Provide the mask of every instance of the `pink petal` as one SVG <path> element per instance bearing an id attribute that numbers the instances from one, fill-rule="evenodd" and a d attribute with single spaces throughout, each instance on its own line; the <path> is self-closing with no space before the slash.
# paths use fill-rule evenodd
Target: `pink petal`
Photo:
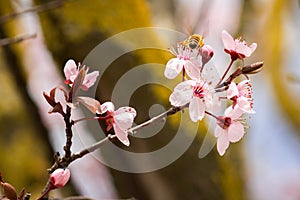
<path id="1" fill-rule="evenodd" d="M 227 98 L 230 99 L 235 96 L 238 96 L 239 95 L 238 88 L 236 84 L 237 83 L 231 82 L 227 91 Z"/>
<path id="2" fill-rule="evenodd" d="M 195 83 L 194 82 L 190 80 L 189 81 L 185 81 L 180 83 L 174 88 L 174 92 L 170 95 L 169 99 L 170 103 L 174 106 L 181 106 L 185 105 L 190 102 L 191 99 L 193 95 L 193 90 L 191 84 Z"/>
<path id="3" fill-rule="evenodd" d="M 59 188 L 64 186 L 68 181 L 70 177 L 70 173 L 69 169 L 64 169 L 58 168 L 60 169 L 56 169 L 50 176 L 50 180 L 51 182 L 54 186 Z"/>
<path id="4" fill-rule="evenodd" d="M 221 133 L 217 140 L 217 149 L 220 155 L 222 156 L 224 155 L 226 150 L 229 146 L 229 142 L 230 143 L 227 137 L 226 138 L 226 133 L 224 130 L 223 133 Z"/>
<path id="5" fill-rule="evenodd" d="M 199 98 L 195 97 L 193 97 L 190 102 L 189 107 L 189 111 L 190 117 L 193 122 L 197 122 L 198 120 L 202 120 L 205 114 L 205 104 L 203 100 Z"/>
<path id="6" fill-rule="evenodd" d="M 87 87 L 88 88 L 89 88 L 94 85 L 95 81 L 96 82 L 98 75 L 99 77 L 99 72 L 97 71 L 95 71 L 86 75 L 84 81 L 83 80 L 83 85 Z"/>
<path id="7" fill-rule="evenodd" d="M 186 92 L 174 92 L 170 95 L 169 100 L 171 104 L 171 105 L 176 106 L 183 106 L 190 102 L 190 101 L 192 97 L 192 92 L 188 92 L 184 91 Z"/>
<path id="8" fill-rule="evenodd" d="M 73 82 L 79 71 L 78 72 L 77 66 L 74 60 L 70 59 L 66 62 L 66 63 L 64 67 L 64 73 L 67 80 L 71 80 Z"/>
<path id="9" fill-rule="evenodd" d="M 257 46 L 257 44 L 256 43 L 252 43 L 249 47 L 251 50 L 251 54 L 256 50 Z"/>
<path id="10" fill-rule="evenodd" d="M 234 50 L 235 48 L 235 42 L 233 38 L 227 31 L 223 30 L 222 33 L 222 39 L 224 46 L 225 49 L 230 50 Z"/>
<path id="11" fill-rule="evenodd" d="M 230 142 L 237 142 L 243 137 L 244 133 L 244 126 L 239 122 L 234 121 L 228 128 L 228 138 Z"/>
<path id="12" fill-rule="evenodd" d="M 214 137 L 218 137 L 216 138 L 221 137 L 219 136 L 223 133 L 224 129 L 217 125 L 215 129 L 214 135 L 216 136 Z"/>
<path id="13" fill-rule="evenodd" d="M 237 42 L 236 45 L 236 52 L 243 55 L 247 57 L 249 57 L 251 54 L 252 53 L 250 48 L 245 44 L 247 43 L 241 42 Z"/>
<path id="14" fill-rule="evenodd" d="M 192 87 L 194 86 L 196 82 L 193 80 L 189 80 L 182 82 L 177 85 L 174 89 L 175 92 L 179 92 L 188 91 L 192 93 L 193 91 L 192 92 Z"/>
<path id="15" fill-rule="evenodd" d="M 234 120 L 239 118 L 243 113 L 243 112 L 239 107 L 237 104 L 233 109 L 232 106 L 230 106 L 226 109 L 224 114 L 225 114 L 226 117 L 230 117 Z"/>
<path id="16" fill-rule="evenodd" d="M 119 128 L 117 124 L 113 124 L 114 131 L 117 137 L 124 145 L 129 146 L 130 143 L 128 138 L 128 134 L 123 130 L 120 127 Z"/>
<path id="17" fill-rule="evenodd" d="M 128 107 L 122 107 L 115 111 L 113 115 L 114 115 L 114 120 L 117 126 L 121 129 L 125 130 L 131 127 L 133 122 L 136 115 L 136 112 L 134 108 Z"/>
<path id="18" fill-rule="evenodd" d="M 115 111 L 114 110 L 114 106 L 112 102 L 106 102 L 102 104 L 101 107 L 101 114 L 102 114 L 108 111 L 111 112 Z"/>
<path id="19" fill-rule="evenodd" d="M 247 98 L 243 96 L 242 96 L 238 98 L 237 103 L 240 109 L 245 112 L 251 114 L 255 113 L 256 112 L 252 109 L 251 104 L 248 99 L 249 98 Z"/>
<path id="20" fill-rule="evenodd" d="M 171 61 L 170 59 L 166 65 L 166 68 L 164 73 L 165 77 L 169 79 L 173 79 L 182 71 L 183 67 L 183 66 L 185 63 L 185 61 L 178 58 L 172 58 Z"/>
<path id="21" fill-rule="evenodd" d="M 189 77 L 193 79 L 197 79 L 200 78 L 200 69 L 201 63 L 197 59 L 194 59 L 190 60 L 186 60 L 186 62 L 184 66 L 186 72 Z"/>

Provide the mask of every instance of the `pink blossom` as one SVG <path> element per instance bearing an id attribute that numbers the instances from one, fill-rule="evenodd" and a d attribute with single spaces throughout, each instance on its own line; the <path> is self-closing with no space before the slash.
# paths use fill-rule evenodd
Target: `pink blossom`
<path id="1" fill-rule="evenodd" d="M 207 83 L 201 80 L 188 80 L 178 84 L 174 89 L 174 92 L 170 95 L 169 100 L 173 106 L 184 106 L 189 103 L 189 111 L 190 117 L 192 121 L 196 122 L 204 117 L 206 108 L 211 106 L 212 102 L 212 96 L 209 90 L 208 85 Z"/>
<path id="2" fill-rule="evenodd" d="M 241 38 L 237 39 L 233 39 L 233 38 L 227 31 L 223 30 L 222 33 L 222 38 L 226 53 L 230 54 L 232 60 L 241 59 L 248 57 L 254 52 L 257 46 L 257 44 L 255 43 L 253 43 L 249 46 L 246 45 L 248 44 L 244 41 L 241 41 Z"/>
<path id="3" fill-rule="evenodd" d="M 227 98 L 233 101 L 233 108 L 237 105 L 243 111 L 249 113 L 255 113 L 255 111 L 253 109 L 253 100 L 251 96 L 252 94 L 252 87 L 248 80 L 244 80 L 238 84 L 231 82 L 227 91 Z"/>
<path id="4" fill-rule="evenodd" d="M 198 78 L 200 75 L 200 71 L 201 63 L 198 58 L 198 51 L 193 51 L 192 49 L 186 48 L 185 47 L 185 46 L 179 44 L 177 47 L 177 53 L 175 50 L 171 51 L 171 52 L 178 57 L 170 59 L 166 65 L 166 68 L 164 74 L 168 79 L 173 79 L 184 69 L 188 76 L 192 78 Z"/>
<path id="5" fill-rule="evenodd" d="M 130 143 L 128 138 L 128 134 L 127 130 L 132 126 L 136 113 L 135 109 L 131 107 L 121 107 L 115 111 L 115 110 L 114 106 L 112 102 L 106 102 L 101 105 L 101 114 L 107 113 L 106 120 L 107 127 L 107 131 L 109 131 L 112 127 L 117 137 L 124 145 L 129 146 Z"/>
<path id="6" fill-rule="evenodd" d="M 204 46 L 200 48 L 200 54 L 202 58 L 202 65 L 204 65 L 213 57 L 214 53 L 214 52 L 211 46 L 209 45 L 204 45 Z"/>
<path id="7" fill-rule="evenodd" d="M 234 107 L 234 110 L 231 105 L 230 108 L 229 106 L 225 111 L 225 112 L 224 116 L 220 116 L 217 118 L 217 122 L 218 126 L 216 126 L 215 133 L 215 137 L 217 137 L 217 149 L 220 155 L 223 156 L 226 150 L 229 146 L 230 142 L 238 142 L 243 136 L 245 131 L 243 125 L 240 121 L 239 117 L 242 115 L 243 111 L 237 106 Z"/>
<path id="8" fill-rule="evenodd" d="M 64 187 L 65 185 L 68 181 L 70 177 L 70 173 L 69 169 L 64 169 L 58 168 L 60 169 L 56 169 L 50 176 L 50 181 L 53 187 L 58 188 Z"/>
<path id="9" fill-rule="evenodd" d="M 79 65 L 77 66 L 74 60 L 70 59 L 66 62 L 64 69 L 64 73 L 66 78 L 65 83 L 71 85 L 72 85 L 80 70 L 80 66 Z M 82 89 L 87 90 L 92 86 L 93 86 L 96 81 L 97 77 L 99 76 L 99 72 L 98 71 L 94 71 L 94 72 L 88 74 L 88 69 L 87 71 L 81 87 Z"/>

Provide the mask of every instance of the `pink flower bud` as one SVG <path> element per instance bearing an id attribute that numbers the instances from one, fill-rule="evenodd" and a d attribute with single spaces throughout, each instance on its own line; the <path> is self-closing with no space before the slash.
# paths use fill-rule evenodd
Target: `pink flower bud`
<path id="1" fill-rule="evenodd" d="M 204 65 L 213 57 L 214 53 L 212 47 L 208 45 L 204 45 L 200 50 L 200 54 L 202 58 L 202 65 Z"/>
<path id="2" fill-rule="evenodd" d="M 50 176 L 50 181 L 52 185 L 56 188 L 60 188 L 65 186 L 65 185 L 68 181 L 70 177 L 70 173 L 69 169 L 64 169 L 58 168 L 60 169 L 56 169 Z"/>

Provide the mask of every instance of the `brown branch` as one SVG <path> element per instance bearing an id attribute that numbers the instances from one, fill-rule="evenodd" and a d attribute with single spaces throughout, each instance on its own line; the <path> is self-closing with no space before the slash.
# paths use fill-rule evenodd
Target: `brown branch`
<path id="1" fill-rule="evenodd" d="M 26 34 L 18 36 L 13 38 L 9 38 L 1 39 L 0 42 L 0 46 L 4 46 L 12 44 L 21 42 L 25 40 L 34 38 L 38 35 L 34 33 L 35 34 Z"/>
<path id="2" fill-rule="evenodd" d="M 156 116 L 141 124 L 127 130 L 128 133 L 134 134 L 139 130 L 153 123 L 160 121 L 166 117 L 170 115 L 176 114 L 178 112 L 182 110 L 189 105 L 187 103 L 187 105 L 179 107 L 172 107 L 168 110 Z M 72 157 L 71 162 L 88 154 L 98 149 L 109 141 L 113 141 L 116 139 L 116 135 L 113 135 L 109 134 L 108 136 L 98 142 L 83 150 L 77 154 L 72 155 Z"/>
<path id="3" fill-rule="evenodd" d="M 67 150 L 69 149 L 65 149 L 65 153 L 64 157 L 59 157 L 59 155 L 55 155 L 55 162 L 48 171 L 50 173 L 54 172 L 57 169 L 61 167 L 65 168 L 66 167 L 74 161 L 85 156 L 86 155 L 102 147 L 102 146 L 110 141 L 115 142 L 113 141 L 117 141 L 117 139 L 116 135 L 113 135 L 109 134 L 108 136 L 98 142 L 83 150 L 78 153 L 71 156 L 67 155 L 72 152 Z M 153 123 L 161 121 L 161 120 L 170 115 L 173 115 L 187 107 L 188 107 L 189 103 L 185 105 L 180 107 L 172 107 L 166 111 L 152 118 L 145 122 L 138 125 L 127 130 L 128 133 L 134 134 L 139 130 Z M 72 137 L 68 136 L 68 132 L 72 133 L 71 126 L 72 128 L 73 123 L 69 121 L 71 119 L 68 117 L 66 118 L 65 119 L 66 127 L 67 139 L 68 141 L 68 137 L 72 138 Z M 45 187 L 43 191 L 46 191 L 49 186 L 49 179 L 48 182 Z M 65 111 L 70 114 L 70 110 Z M 69 108 L 70 109 L 71 108 L 67 106 L 67 110 Z M 64 148 L 71 144 L 66 145 Z"/>
<path id="4" fill-rule="evenodd" d="M 4 16 L 0 17 L 0 24 L 5 23 L 10 20 L 15 18 L 21 15 L 31 12 L 42 12 L 48 10 L 54 9 L 60 7 L 62 7 L 67 0 L 55 0 L 57 1 L 53 1 L 40 5 L 29 8 L 20 12 L 14 12 Z"/>

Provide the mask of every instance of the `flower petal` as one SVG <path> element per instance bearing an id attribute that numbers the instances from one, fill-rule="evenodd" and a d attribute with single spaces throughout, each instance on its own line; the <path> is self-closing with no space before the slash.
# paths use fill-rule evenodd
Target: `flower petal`
<path id="1" fill-rule="evenodd" d="M 215 129 L 214 135 L 216 136 L 214 137 L 218 137 L 223 133 L 224 129 L 217 125 Z"/>
<path id="2" fill-rule="evenodd" d="M 186 62 L 184 66 L 186 72 L 189 77 L 193 79 L 196 79 L 200 78 L 200 68 L 201 64 L 199 60 L 195 59 L 190 59 L 192 60 L 186 60 Z"/>
<path id="3" fill-rule="evenodd" d="M 237 104 L 235 107 L 234 105 L 234 109 L 232 106 L 230 106 L 225 110 L 224 114 L 226 117 L 230 117 L 234 120 L 239 118 L 243 113 L 243 112 L 239 107 Z"/>
<path id="4" fill-rule="evenodd" d="M 131 127 L 133 122 L 136 115 L 136 112 L 134 108 L 128 107 L 122 107 L 120 108 L 114 112 L 113 117 L 115 122 L 119 128 L 125 130 Z"/>
<path id="5" fill-rule="evenodd" d="M 87 87 L 88 88 L 89 88 L 94 85 L 95 81 L 96 82 L 98 75 L 99 77 L 99 72 L 97 71 L 95 71 L 86 75 L 84 81 L 83 80 L 83 85 Z"/>
<path id="6" fill-rule="evenodd" d="M 199 98 L 195 97 L 193 97 L 190 102 L 189 107 L 189 111 L 190 117 L 193 122 L 197 122 L 198 120 L 202 120 L 205 114 L 205 104 L 203 100 Z"/>
<path id="7" fill-rule="evenodd" d="M 251 54 L 255 51 L 257 47 L 257 43 L 252 43 L 249 47 L 251 50 Z"/>
<path id="8" fill-rule="evenodd" d="M 166 68 L 164 73 L 165 77 L 169 79 L 173 79 L 182 71 L 184 63 L 185 63 L 184 60 L 182 60 L 178 58 L 172 58 L 171 61 L 170 59 L 166 65 Z"/>
<path id="9" fill-rule="evenodd" d="M 181 106 L 185 105 L 190 102 L 191 99 L 193 95 L 193 91 L 192 87 L 193 81 L 189 80 L 190 81 L 185 81 L 180 83 L 174 88 L 174 92 L 170 95 L 169 99 L 170 103 L 174 106 Z"/>
<path id="10" fill-rule="evenodd" d="M 117 137 L 124 145 L 129 146 L 130 142 L 129 141 L 127 132 L 121 129 L 118 125 L 114 123 L 113 125 L 114 131 Z"/>
<path id="11" fill-rule="evenodd" d="M 224 129 L 223 131 L 220 135 L 217 140 L 217 149 L 220 155 L 222 156 L 226 153 L 225 152 L 229 146 L 230 143 L 227 137 L 226 136 L 226 132 Z"/>
<path id="12" fill-rule="evenodd" d="M 225 49 L 229 50 L 233 50 L 235 47 L 235 42 L 233 38 L 227 31 L 223 30 L 222 33 L 222 39 L 224 46 Z"/>
<path id="13" fill-rule="evenodd" d="M 251 114 L 255 113 L 256 112 L 252 109 L 251 102 L 249 102 L 249 99 L 243 96 L 242 96 L 238 98 L 237 103 L 240 109 L 245 112 Z"/>
<path id="14" fill-rule="evenodd" d="M 244 133 L 244 127 L 240 122 L 234 121 L 233 121 L 231 125 L 228 128 L 228 138 L 230 142 L 237 142 L 243 137 Z"/>
<path id="15" fill-rule="evenodd" d="M 250 48 L 249 48 L 245 42 L 241 42 L 240 41 L 236 42 L 236 44 L 235 51 L 239 54 L 243 55 L 245 57 L 249 57 L 251 54 L 252 53 Z"/>
<path id="16" fill-rule="evenodd" d="M 114 110 L 114 106 L 112 102 L 106 102 L 102 104 L 101 107 L 101 113 L 99 114 L 102 114 L 108 111 L 109 112 L 113 112 Z"/>
<path id="17" fill-rule="evenodd" d="M 238 96 L 239 94 L 238 88 L 236 84 L 237 83 L 231 82 L 227 91 L 227 98 L 230 99 L 235 96 Z"/>
<path id="18" fill-rule="evenodd" d="M 79 71 L 77 68 L 77 66 L 74 60 L 70 59 L 66 62 L 66 63 L 64 67 L 64 74 L 67 80 L 71 80 L 73 82 Z"/>

